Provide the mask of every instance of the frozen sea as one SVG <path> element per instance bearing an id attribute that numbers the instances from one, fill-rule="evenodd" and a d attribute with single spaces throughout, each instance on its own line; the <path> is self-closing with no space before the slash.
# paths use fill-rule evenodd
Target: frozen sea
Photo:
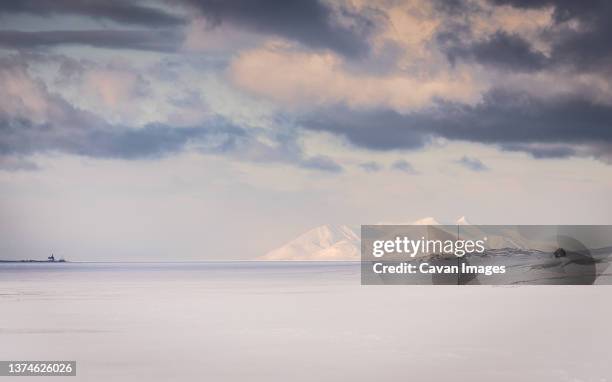
<path id="1" fill-rule="evenodd" d="M 128 263 L 0 264 L 0 360 L 77 360 L 77 377 L 52 377 L 53 381 L 375 381 L 407 380 L 431 381 L 612 381 L 612 286 L 361 286 L 359 263 L 295 263 L 229 262 L 225 263 Z M 41 381 L 46 377 L 19 377 L 18 381 Z"/>

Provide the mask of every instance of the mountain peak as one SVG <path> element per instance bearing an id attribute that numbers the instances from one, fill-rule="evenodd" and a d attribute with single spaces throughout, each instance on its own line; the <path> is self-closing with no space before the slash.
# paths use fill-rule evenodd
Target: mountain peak
<path id="1" fill-rule="evenodd" d="M 269 252 L 265 255 L 259 258 L 264 260 L 359 260 L 359 254 L 360 240 L 358 235 L 349 227 L 345 225 L 323 225 L 314 228 L 308 231 L 280 247 Z"/>
<path id="2" fill-rule="evenodd" d="M 472 223 L 468 221 L 468 219 L 464 216 L 462 216 L 456 220 L 456 225 L 472 225 Z"/>
<path id="3" fill-rule="evenodd" d="M 412 225 L 440 225 L 440 224 L 435 218 L 431 217 L 424 217 L 413 222 Z"/>
<path id="4" fill-rule="evenodd" d="M 360 248 L 360 237 L 357 231 L 346 225 L 341 225 L 325 224 L 311 229 L 292 240 L 260 257 L 259 260 L 295 260 L 299 261 L 316 260 L 359 260 Z M 434 217 L 424 217 L 409 224 L 416 225 L 441 225 Z M 471 225 L 465 216 L 461 216 L 455 223 L 459 225 Z"/>

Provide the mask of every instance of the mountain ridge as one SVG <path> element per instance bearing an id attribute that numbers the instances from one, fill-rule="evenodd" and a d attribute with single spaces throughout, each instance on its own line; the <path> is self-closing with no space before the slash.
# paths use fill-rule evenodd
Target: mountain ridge
<path id="1" fill-rule="evenodd" d="M 294 239 L 256 259 L 260 260 L 277 261 L 348 260 L 356 261 L 360 259 L 360 231 L 347 225 L 336 225 L 326 224 L 311 229 L 298 236 Z M 425 217 L 408 224 L 417 225 L 441 225 L 434 217 Z M 464 216 L 457 220 L 456 224 L 469 224 Z"/>

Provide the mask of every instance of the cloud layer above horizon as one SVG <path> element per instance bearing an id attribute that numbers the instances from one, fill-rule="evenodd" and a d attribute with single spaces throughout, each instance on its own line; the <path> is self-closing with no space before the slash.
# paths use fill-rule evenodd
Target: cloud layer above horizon
<path id="1" fill-rule="evenodd" d="M 2 58 L 0 62 L 0 127 L 2 131 L 0 156 L 24 156 L 37 152 L 57 151 L 89 156 L 114 156 L 124 159 L 161 156 L 189 148 L 194 141 L 206 144 L 212 123 L 217 133 L 232 125 L 224 134 L 250 136 L 253 145 L 283 145 L 289 135 L 294 142 L 306 131 L 330 132 L 355 146 L 373 150 L 423 150 L 435 140 L 476 142 L 508 151 L 522 151 L 539 158 L 593 157 L 609 163 L 612 159 L 612 107 L 610 25 L 612 6 L 606 1 L 459 1 L 455 2 L 383 1 L 375 3 L 352 1 L 237 1 L 227 2 L 188 0 L 179 2 L 67 1 L 9 3 L 0 4 Z M 188 87 L 192 76 L 214 77 L 239 97 L 250 97 L 271 123 L 253 129 L 232 110 L 214 110 L 200 86 Z M 96 133 L 108 147 L 93 147 L 85 136 Z M 319 168 L 339 170 L 342 165 L 330 163 Z M 268 128 L 284 131 L 279 134 L 262 134 Z M 184 84 L 181 95 L 176 88 L 168 90 L 178 82 Z M 121 103 L 135 104 L 128 113 Z M 301 163 L 287 152 L 289 163 Z"/>

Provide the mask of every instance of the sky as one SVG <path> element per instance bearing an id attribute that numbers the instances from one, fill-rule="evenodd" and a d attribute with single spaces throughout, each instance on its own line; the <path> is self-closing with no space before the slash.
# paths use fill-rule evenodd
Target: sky
<path id="1" fill-rule="evenodd" d="M 213 1 L 28 0 L 0 2 L 0 259 L 43 258 L 52 252 L 72 260 L 215 260 L 248 259 L 264 254 L 307 230 L 322 224 L 408 223 L 428 215 L 445 224 L 465 215 L 473 224 L 612 224 L 612 10 L 610 1 L 533 0 L 377 1 L 251 0 Z"/>

